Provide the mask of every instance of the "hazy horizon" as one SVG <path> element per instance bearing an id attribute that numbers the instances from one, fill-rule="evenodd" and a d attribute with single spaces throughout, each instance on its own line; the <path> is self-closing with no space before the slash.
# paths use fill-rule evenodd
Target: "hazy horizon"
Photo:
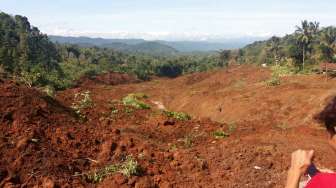
<path id="1" fill-rule="evenodd" d="M 167 2 L 152 0 L 143 1 L 137 0 L 117 0 L 113 2 L 102 0 L 98 3 L 87 0 L 77 0 L 69 1 L 61 0 L 57 1 L 29 0 L 25 1 L 13 0 L 0 0 L 1 7 L 0 11 L 15 15 L 19 14 L 28 17 L 32 25 L 37 26 L 42 32 L 50 35 L 71 36 L 81 36 L 97 38 L 103 38 L 159 40 L 180 41 L 213 41 L 225 39 L 248 37 L 258 37 L 265 38 L 273 35 L 282 36 L 292 33 L 295 29 L 295 25 L 299 25 L 301 20 L 305 19 L 320 22 L 322 26 L 335 25 L 336 16 L 333 12 L 333 8 L 336 3 L 330 0 L 319 2 L 315 0 L 298 0 L 294 2 L 289 0 L 276 0 L 270 1 L 262 0 L 258 0 L 251 2 L 244 2 L 243 0 L 229 1 L 181 0 L 174 0 Z"/>

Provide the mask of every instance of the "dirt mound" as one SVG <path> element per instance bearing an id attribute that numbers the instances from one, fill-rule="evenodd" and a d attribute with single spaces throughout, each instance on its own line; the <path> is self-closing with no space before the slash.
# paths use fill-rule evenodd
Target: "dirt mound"
<path id="1" fill-rule="evenodd" d="M 112 72 L 108 73 L 107 73 L 95 76 L 85 76 L 83 77 L 78 80 L 76 85 L 79 86 L 87 86 L 99 84 L 112 85 L 126 84 L 135 83 L 139 82 L 139 81 L 135 76 L 127 74 Z"/>
<path id="2" fill-rule="evenodd" d="M 6 182 L 25 184 L 28 179 L 34 174 L 36 169 L 44 169 L 38 172 L 44 173 L 48 173 L 48 167 L 58 164 L 51 161 L 47 161 L 51 158 L 44 158 L 41 156 L 52 156 L 56 154 L 55 148 L 51 148 L 50 142 L 51 136 L 57 126 L 64 126 L 64 124 L 72 124 L 75 120 L 72 110 L 64 106 L 58 102 L 34 89 L 24 87 L 9 81 L 1 81 L 0 85 L 0 155 L 1 159 L 0 164 L 0 188 Z M 47 133 L 50 137 L 48 138 Z"/>
<path id="3" fill-rule="evenodd" d="M 62 119 L 71 117 L 72 111 L 68 108 L 63 106 L 57 101 L 35 89 L 27 88 L 10 81 L 0 81 L 0 110 L 1 114 L 0 119 L 0 124 L 18 127 L 23 124 L 34 124 L 48 126 L 49 124 L 53 124 L 57 121 Z"/>

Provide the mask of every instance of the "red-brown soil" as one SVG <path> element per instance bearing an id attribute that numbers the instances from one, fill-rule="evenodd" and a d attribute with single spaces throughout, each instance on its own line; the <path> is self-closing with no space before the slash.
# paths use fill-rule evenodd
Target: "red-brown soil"
<path id="1" fill-rule="evenodd" d="M 335 154 L 328 145 L 326 132 L 312 117 L 326 106 L 327 102 L 336 94 L 335 88 L 336 80 L 325 81 L 324 76 L 294 76 L 282 78 L 280 86 L 267 86 L 264 82 L 270 78 L 270 70 L 252 66 L 232 67 L 228 74 L 225 70 L 188 75 L 174 79 L 160 79 L 149 82 L 112 86 L 104 83 L 82 84 L 78 87 L 57 93 L 56 99 L 52 99 L 34 89 L 26 88 L 7 81 L 0 81 L 0 187 L 148 187 L 283 187 L 289 162 L 290 153 L 298 148 L 317 150 L 315 161 L 317 166 L 336 169 Z M 118 173 L 109 176 L 99 183 L 90 183 L 84 174 L 121 162 L 128 155 L 134 156 L 142 168 L 141 174 L 128 178 Z M 87 117 L 87 121 L 82 122 L 70 108 L 76 93 L 87 90 L 91 92 L 93 106 L 81 112 Z M 153 109 L 143 110 L 131 109 L 115 102 L 128 94 L 142 92 L 150 97 L 144 101 L 151 105 Z M 193 120 L 183 121 L 175 120 L 167 117 L 156 108 L 157 103 L 161 103 L 170 110 L 187 112 L 193 116 Z M 229 131 L 230 127 L 235 128 L 229 137 L 217 139 L 211 134 L 217 130 Z"/>

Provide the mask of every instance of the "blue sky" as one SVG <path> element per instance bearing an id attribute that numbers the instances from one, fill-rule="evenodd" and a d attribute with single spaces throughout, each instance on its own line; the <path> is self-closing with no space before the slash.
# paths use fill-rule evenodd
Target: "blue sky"
<path id="1" fill-rule="evenodd" d="M 41 31 L 48 34 L 60 35 L 83 36 L 114 38 L 143 38 L 151 40 L 157 39 L 174 40 L 205 40 L 221 38 L 232 38 L 246 36 L 266 36 L 277 35 L 281 36 L 294 31 L 295 27 L 302 19 L 315 20 L 320 22 L 322 26 L 332 25 L 336 25 L 336 15 L 333 10 L 336 5 L 336 0 L 220 0 L 116 0 L 23 0 L 0 0 L 0 10 L 12 14 L 18 14 L 27 16 L 32 24 L 40 28 Z"/>

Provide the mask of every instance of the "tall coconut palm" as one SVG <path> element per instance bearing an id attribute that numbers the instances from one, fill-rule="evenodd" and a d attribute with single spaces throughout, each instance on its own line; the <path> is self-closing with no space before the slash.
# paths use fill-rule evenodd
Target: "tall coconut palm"
<path id="1" fill-rule="evenodd" d="M 305 61 L 306 53 L 313 40 L 319 29 L 319 23 L 317 22 L 309 22 L 306 20 L 305 20 L 301 22 L 301 27 L 299 26 L 295 26 L 297 27 L 296 31 L 298 43 L 301 45 L 302 49 L 302 67 L 304 70 L 305 65 Z"/>

